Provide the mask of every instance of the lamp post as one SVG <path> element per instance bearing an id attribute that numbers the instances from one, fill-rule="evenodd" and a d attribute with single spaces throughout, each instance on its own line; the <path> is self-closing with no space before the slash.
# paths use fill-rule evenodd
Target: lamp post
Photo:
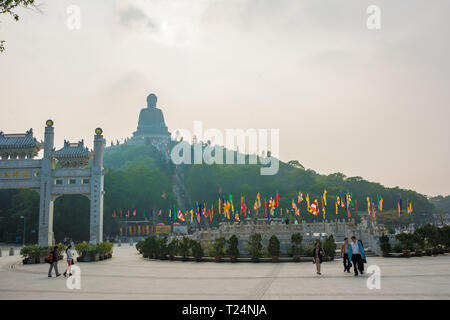
<path id="1" fill-rule="evenodd" d="M 26 224 L 26 220 L 25 216 L 21 216 L 20 218 L 24 220 L 24 224 L 23 239 L 23 246 L 25 246 L 25 238 Z"/>

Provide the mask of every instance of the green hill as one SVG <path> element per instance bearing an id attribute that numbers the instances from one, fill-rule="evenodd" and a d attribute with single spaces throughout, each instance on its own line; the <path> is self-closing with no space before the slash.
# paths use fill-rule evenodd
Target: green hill
<path id="1" fill-rule="evenodd" d="M 360 177 L 347 177 L 341 173 L 322 175 L 310 169 L 306 169 L 297 161 L 286 163 L 281 162 L 278 174 L 270 176 L 260 176 L 260 165 L 208 165 L 204 164 L 176 166 L 165 158 L 156 148 L 149 144 L 141 145 L 124 144 L 105 149 L 104 160 L 105 169 L 104 228 L 105 233 L 115 235 L 118 229 L 118 219 L 112 219 L 112 213 L 136 209 L 137 213 L 136 219 L 142 219 L 144 214 L 149 215 L 151 209 L 162 212 L 157 222 L 168 222 L 168 210 L 175 205 L 177 209 L 187 210 L 193 208 L 196 202 L 206 202 L 209 209 L 213 204 L 216 212 L 220 188 L 225 199 L 232 193 L 235 208 L 239 210 L 240 196 L 244 195 L 247 207 L 252 208 L 257 193 L 260 192 L 262 201 L 279 193 L 280 197 L 279 204 L 282 209 L 290 208 L 292 200 L 296 200 L 299 190 L 306 196 L 307 192 L 311 200 L 318 199 L 327 190 L 326 219 L 347 218 L 347 211 L 340 207 L 338 216 L 335 211 L 335 200 L 340 191 L 343 196 L 347 192 L 351 192 L 358 205 L 358 216 L 352 211 L 352 217 L 367 215 L 366 196 L 376 200 L 378 194 L 384 198 L 384 211 L 392 211 L 397 209 L 397 201 L 403 198 L 403 211 L 401 220 L 395 222 L 395 216 L 386 222 L 399 223 L 423 223 L 431 220 L 431 215 L 435 210 L 433 204 L 423 195 L 411 190 L 405 190 L 398 188 L 387 188 L 379 183 L 367 181 Z M 29 239 L 37 239 L 39 196 L 34 192 L 26 190 L 2 190 L 0 194 L 0 241 L 14 241 L 16 236 L 21 237 L 23 225 L 20 216 L 24 214 L 27 218 L 27 234 Z M 82 196 L 63 196 L 55 201 L 54 222 L 55 236 L 58 242 L 66 235 L 77 241 L 89 239 L 89 200 Z M 188 194 L 190 203 L 181 204 L 177 203 L 177 197 L 173 190 L 174 173 L 177 173 Z M 322 221 L 322 214 L 314 216 L 306 212 L 305 201 L 299 205 L 301 219 Z M 414 213 L 409 217 L 406 212 L 406 199 L 412 202 Z"/>

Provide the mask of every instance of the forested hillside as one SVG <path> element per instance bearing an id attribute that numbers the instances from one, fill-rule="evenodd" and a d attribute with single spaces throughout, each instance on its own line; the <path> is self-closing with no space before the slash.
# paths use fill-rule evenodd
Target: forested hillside
<path id="1" fill-rule="evenodd" d="M 430 217 L 434 210 L 433 204 L 424 196 L 414 191 L 395 188 L 387 188 L 379 183 L 369 182 L 360 177 L 347 177 L 341 173 L 321 175 L 310 169 L 306 169 L 297 161 L 281 163 L 278 174 L 270 176 L 260 175 L 260 165 L 181 165 L 177 167 L 170 162 L 166 162 L 159 152 L 151 144 L 135 145 L 125 144 L 106 149 L 104 154 L 105 180 L 104 217 L 104 231 L 108 234 L 115 234 L 118 229 L 118 218 L 111 217 L 114 212 L 118 216 L 121 209 L 124 215 L 128 210 L 137 212 L 135 219 L 142 219 L 149 216 L 151 208 L 156 214 L 160 209 L 162 213 L 157 222 L 168 222 L 168 209 L 174 206 L 184 211 L 194 208 L 196 202 L 205 202 L 209 209 L 213 205 L 216 211 L 219 197 L 229 198 L 232 193 L 235 208 L 239 211 L 241 195 L 245 197 L 246 206 L 252 208 L 257 193 L 261 193 L 261 200 L 268 199 L 279 193 L 279 206 L 284 209 L 291 208 L 292 199 L 297 202 L 298 191 L 309 195 L 311 202 L 321 197 L 326 188 L 327 192 L 326 219 L 347 218 L 347 209 L 340 208 L 337 216 L 335 206 L 336 195 L 351 192 L 358 208 L 358 215 L 352 210 L 352 217 L 367 215 L 367 196 L 376 201 L 378 195 L 384 198 L 384 211 L 390 211 L 382 222 L 389 223 L 403 223 L 432 221 Z M 37 241 L 39 196 L 36 192 L 25 190 L 2 190 L 0 194 L 0 241 L 14 241 L 16 237 L 22 238 L 23 222 L 19 216 L 26 216 L 27 239 Z M 82 196 L 62 196 L 55 201 L 54 222 L 55 237 L 59 241 L 65 236 L 70 236 L 76 241 L 89 239 L 89 200 Z M 180 208 L 172 191 L 172 178 L 173 170 L 178 170 L 192 201 L 191 206 L 187 208 Z M 305 200 L 299 206 L 301 219 L 309 221 L 323 219 L 322 213 L 316 217 L 306 212 Z M 396 211 L 399 199 L 403 199 L 403 209 L 401 218 L 397 219 Z M 410 216 L 406 212 L 406 200 L 412 202 L 413 212 Z M 377 216 L 384 215 L 378 211 Z"/>

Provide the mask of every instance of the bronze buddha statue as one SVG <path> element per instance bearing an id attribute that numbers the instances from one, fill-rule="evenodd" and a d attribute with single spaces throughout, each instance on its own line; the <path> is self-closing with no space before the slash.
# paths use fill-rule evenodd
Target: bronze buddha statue
<path id="1" fill-rule="evenodd" d="M 170 136 L 167 126 L 165 124 L 164 117 L 162 111 L 156 107 L 157 102 L 157 98 L 155 94 L 150 94 L 147 98 L 147 108 L 142 109 L 140 112 L 138 126 L 137 131 L 133 133 L 135 137 L 143 136 L 142 137 L 155 135 Z"/>

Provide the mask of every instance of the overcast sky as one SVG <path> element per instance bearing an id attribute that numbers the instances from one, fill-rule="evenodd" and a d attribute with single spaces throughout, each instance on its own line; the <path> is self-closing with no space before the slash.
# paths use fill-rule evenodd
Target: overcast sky
<path id="1" fill-rule="evenodd" d="M 6 40 L 6 52 L 0 54 L 0 131 L 15 133 L 33 128 L 37 137 L 42 140 L 45 120 L 51 118 L 55 121 L 56 148 L 62 147 L 64 138 L 74 142 L 84 139 L 91 148 L 95 127 L 102 126 L 106 140 L 126 138 L 136 129 L 139 112 L 146 105 L 146 96 L 152 92 L 156 94 L 170 132 L 180 128 L 193 129 L 193 120 L 202 120 L 205 128 L 280 129 L 280 158 L 285 161 L 296 159 L 306 167 L 323 174 L 341 172 L 349 176 L 360 176 L 390 187 L 397 186 L 430 195 L 450 194 L 450 151 L 449 104 L 450 98 L 449 1 L 311 0 L 193 0 L 103 1 L 99 0 L 65 1 L 39 0 L 41 14 L 31 10 L 21 10 L 19 23 L 6 16 L 0 16 L 0 39 Z M 368 30 L 366 8 L 372 4 L 381 7 L 381 30 Z M 81 28 L 73 30 L 67 28 L 68 8 L 73 3 L 81 9 Z"/>

